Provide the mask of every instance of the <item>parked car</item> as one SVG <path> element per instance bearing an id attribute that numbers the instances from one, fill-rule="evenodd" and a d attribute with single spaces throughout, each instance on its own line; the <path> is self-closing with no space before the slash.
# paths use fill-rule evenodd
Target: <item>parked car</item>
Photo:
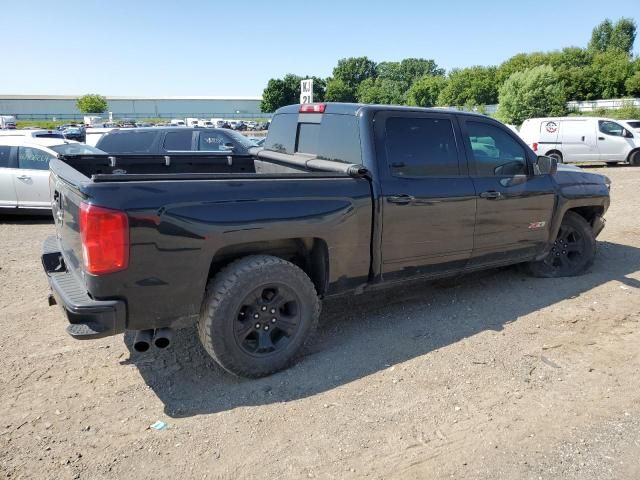
<path id="1" fill-rule="evenodd" d="M 217 120 L 215 123 L 215 128 L 221 128 L 230 129 L 230 123 L 224 120 Z"/>
<path id="2" fill-rule="evenodd" d="M 84 127 L 80 126 L 70 126 L 63 129 L 62 133 L 65 139 L 81 142 L 86 142 L 86 131 Z"/>
<path id="3" fill-rule="evenodd" d="M 630 119 L 628 120 L 621 120 L 621 123 L 625 124 L 625 126 L 627 126 L 632 130 L 635 132 L 640 132 L 640 120 L 636 119 Z"/>
<path id="4" fill-rule="evenodd" d="M 59 154 L 73 155 L 80 154 L 105 154 L 101 151 L 81 143 L 71 142 L 56 138 L 44 138 L 18 137 L 0 136 L 0 213 L 37 213 L 50 215 L 51 205 L 49 194 L 49 161 Z"/>
<path id="5" fill-rule="evenodd" d="M 16 129 L 16 119 L 14 116 L 4 115 L 0 115 L 0 130 L 9 129 Z"/>
<path id="6" fill-rule="evenodd" d="M 421 108 L 327 103 L 283 107 L 276 112 L 263 149 L 251 149 L 252 156 L 213 157 L 205 164 L 194 153 L 167 156 L 70 157 L 52 161 L 51 192 L 57 235 L 45 241 L 42 261 L 55 297 L 70 321 L 67 331 L 76 338 L 99 338 L 130 330 L 138 331 L 133 346 L 140 351 L 169 345 L 171 329 L 198 323 L 197 331 L 206 350 L 227 372 L 252 377 L 267 375 L 290 365 L 303 351 L 318 322 L 321 298 L 372 290 L 404 281 L 453 275 L 474 270 L 524 262 L 531 274 L 544 277 L 580 275 L 590 268 L 609 203 L 608 178 L 567 165 L 558 170 L 555 159 L 536 155 L 517 135 L 496 120 L 477 114 Z"/>
<path id="7" fill-rule="evenodd" d="M 169 124 L 180 127 L 186 126 L 185 121 L 180 119 L 172 119 Z"/>
<path id="8" fill-rule="evenodd" d="M 64 139 L 65 137 L 63 133 L 59 131 L 55 130 L 39 129 L 16 129 L 14 130 L 8 130 L 0 131 L 0 139 L 13 137 L 20 138 L 24 137 L 33 138 L 53 138 Z"/>
<path id="9" fill-rule="evenodd" d="M 632 165 L 640 165 L 640 132 L 634 133 L 620 122 L 612 119 L 591 117 L 562 117 L 558 118 L 537 118 L 525 120 L 520 129 L 520 135 L 535 152 L 555 158 L 559 162 L 569 163 L 582 162 L 601 162 L 612 163 L 625 162 Z"/>
<path id="10" fill-rule="evenodd" d="M 102 137 L 107 133 L 111 131 L 116 129 L 118 127 L 106 127 L 102 128 L 99 127 L 95 128 L 85 128 L 85 143 L 91 146 L 95 146 Z"/>
<path id="11" fill-rule="evenodd" d="M 115 129 L 108 132 L 95 144 L 97 148 L 109 153 L 163 153 L 185 151 L 200 151 L 226 153 L 232 152 L 238 155 L 248 155 L 248 149 L 255 145 L 243 135 L 233 131 L 218 129 L 208 129 L 196 127 L 172 128 L 159 128 L 142 128 L 131 130 L 123 130 Z"/>

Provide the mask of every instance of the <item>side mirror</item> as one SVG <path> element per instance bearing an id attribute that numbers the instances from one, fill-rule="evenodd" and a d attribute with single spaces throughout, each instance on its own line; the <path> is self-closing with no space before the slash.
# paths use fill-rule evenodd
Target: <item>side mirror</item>
<path id="1" fill-rule="evenodd" d="M 557 171 L 557 159 L 551 157 L 545 156 L 538 156 L 536 161 L 534 164 L 534 175 L 554 175 Z"/>
<path id="2" fill-rule="evenodd" d="M 226 151 L 232 152 L 235 148 L 235 146 L 233 143 L 227 142 L 229 143 L 225 143 L 221 146 L 221 150 Z"/>

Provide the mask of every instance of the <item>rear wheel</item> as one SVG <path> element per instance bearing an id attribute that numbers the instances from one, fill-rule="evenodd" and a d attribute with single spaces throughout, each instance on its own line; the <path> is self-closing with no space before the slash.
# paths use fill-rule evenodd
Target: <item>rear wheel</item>
<path id="1" fill-rule="evenodd" d="M 629 158 L 629 164 L 633 166 L 640 166 L 640 150 L 639 150 L 632 153 Z"/>
<path id="2" fill-rule="evenodd" d="M 291 365 L 303 352 L 317 326 L 320 309 L 320 302 L 311 280 L 300 268 L 285 260 L 267 255 L 247 256 L 230 264 L 209 282 L 199 321 L 199 334 L 201 342 L 209 354 L 226 370 L 236 375 L 248 377 L 258 377 L 268 375 Z"/>
<path id="3" fill-rule="evenodd" d="M 576 213 L 569 211 L 564 218 L 550 252 L 543 260 L 527 264 L 528 270 L 533 276 L 549 278 L 556 277 L 576 276 L 585 273 L 594 261 L 596 249 L 596 242 L 592 228 L 584 218 Z"/>

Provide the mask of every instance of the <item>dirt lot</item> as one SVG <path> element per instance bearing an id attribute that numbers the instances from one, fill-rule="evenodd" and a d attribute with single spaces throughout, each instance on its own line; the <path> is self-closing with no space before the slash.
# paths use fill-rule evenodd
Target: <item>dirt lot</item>
<path id="1" fill-rule="evenodd" d="M 0 330 L 0 476 L 10 478 L 64 479 L 143 478 L 323 478 L 640 479 L 640 206 L 640 168 L 619 167 L 600 170 L 613 180 L 612 204 L 592 273 L 576 278 L 546 280 L 529 278 L 514 268 L 489 271 L 451 282 L 429 283 L 325 304 L 318 341 L 310 354 L 291 370 L 257 381 L 233 378 L 215 367 L 197 341 L 194 330 L 181 331 L 170 350 L 132 354 L 130 338 L 117 337 L 89 342 L 74 341 L 63 331 L 66 323 L 58 308 L 46 305 L 47 285 L 39 263 L 40 242 L 54 230 L 51 222 L 4 218 L 0 221 Z M 169 426 L 160 432 L 148 427 L 159 419 Z"/>

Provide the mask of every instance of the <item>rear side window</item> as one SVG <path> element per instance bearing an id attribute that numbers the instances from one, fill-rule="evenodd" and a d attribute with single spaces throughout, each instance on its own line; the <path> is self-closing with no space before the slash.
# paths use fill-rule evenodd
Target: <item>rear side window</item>
<path id="1" fill-rule="evenodd" d="M 96 147 L 108 153 L 147 153 L 151 152 L 154 141 L 158 132 L 135 132 L 131 132 L 108 134 L 104 135 Z"/>
<path id="2" fill-rule="evenodd" d="M 9 165 L 9 159 L 11 150 L 11 146 L 0 146 L 0 167 L 8 167 Z"/>
<path id="3" fill-rule="evenodd" d="M 279 114 L 274 116 L 268 132 L 267 138 L 265 142 L 265 149 L 282 153 L 294 154 L 297 124 L 298 118 L 298 114 Z"/>
<path id="4" fill-rule="evenodd" d="M 44 151 L 30 147 L 19 147 L 18 152 L 18 164 L 20 169 L 47 170 L 49 167 L 49 161 L 54 158 L 54 156 Z"/>
<path id="5" fill-rule="evenodd" d="M 386 142 L 387 156 L 392 175 L 397 176 L 455 176 L 459 174 L 457 149 L 452 122 L 448 119 L 438 118 L 402 117 L 389 117 L 386 122 Z"/>
<path id="6" fill-rule="evenodd" d="M 184 151 L 186 150 L 190 151 L 192 148 L 192 130 L 180 130 L 176 131 L 167 132 L 165 137 L 163 146 L 165 150 L 180 150 Z"/>
<path id="7" fill-rule="evenodd" d="M 361 163 L 361 150 L 357 120 L 354 115 L 347 115 L 325 114 L 320 123 L 300 123 L 298 127 L 297 145 L 296 152 L 313 154 L 322 159 L 357 164 Z"/>

